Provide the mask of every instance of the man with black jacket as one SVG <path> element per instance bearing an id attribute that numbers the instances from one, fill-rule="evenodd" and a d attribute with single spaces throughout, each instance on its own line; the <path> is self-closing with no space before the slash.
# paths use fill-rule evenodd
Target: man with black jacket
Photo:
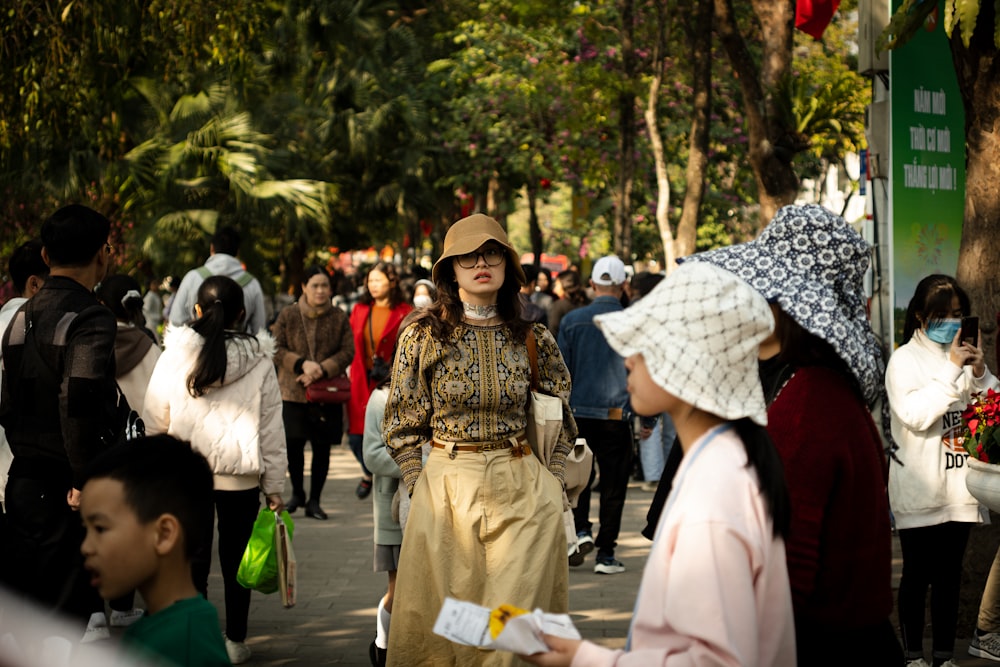
<path id="1" fill-rule="evenodd" d="M 41 229 L 42 256 L 50 268 L 50 276 L 37 294 L 17 311 L 3 338 L 3 382 L 0 391 L 0 417 L 14 456 L 5 493 L 10 542 L 3 546 L 12 557 L 11 567 L 4 575 L 9 586 L 47 608 L 59 610 L 69 617 L 84 620 L 99 609 L 103 617 L 103 603 L 89 583 L 80 552 L 83 530 L 78 511 L 81 482 L 86 465 L 110 444 L 117 428 L 119 393 L 115 379 L 114 343 L 116 330 L 115 316 L 94 297 L 93 288 L 106 276 L 112 250 L 108 243 L 110 224 L 105 216 L 82 205 L 64 206 L 45 221 Z"/>

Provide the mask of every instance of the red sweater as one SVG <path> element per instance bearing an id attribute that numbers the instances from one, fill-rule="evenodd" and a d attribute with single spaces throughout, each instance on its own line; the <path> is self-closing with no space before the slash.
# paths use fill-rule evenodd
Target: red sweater
<path id="1" fill-rule="evenodd" d="M 359 435 L 364 433 L 365 412 L 370 395 L 376 385 L 368 380 L 367 372 L 372 366 L 372 360 L 366 356 L 365 338 L 367 334 L 367 325 L 368 315 L 371 310 L 371 305 L 359 303 L 352 310 L 349 321 L 354 335 L 355 354 L 350 367 L 351 387 L 351 395 L 347 405 L 348 425 L 348 434 Z M 375 354 L 391 365 L 400 323 L 414 308 L 405 302 L 399 304 L 392 309 L 376 346 Z"/>
<path id="2" fill-rule="evenodd" d="M 867 407 L 838 373 L 818 366 L 798 369 L 768 409 L 768 431 L 783 461 L 792 507 L 792 521 L 786 551 L 796 619 L 832 627 L 857 628 L 882 622 L 890 616 L 893 606 L 891 582 L 891 534 L 886 486 L 887 468 L 881 439 Z"/>

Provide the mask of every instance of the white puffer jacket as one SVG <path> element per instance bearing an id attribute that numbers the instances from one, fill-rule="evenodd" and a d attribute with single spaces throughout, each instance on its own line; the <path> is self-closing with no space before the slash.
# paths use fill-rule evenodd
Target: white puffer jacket
<path id="1" fill-rule="evenodd" d="M 214 473 L 216 490 L 245 490 L 260 486 L 266 494 L 282 493 L 287 466 L 285 437 L 282 419 L 282 402 L 272 357 L 276 346 L 270 335 L 262 331 L 254 338 L 235 337 L 227 340 L 227 369 L 222 383 L 209 388 L 203 396 L 195 398 L 187 390 L 187 380 L 205 340 L 190 327 L 168 327 L 164 337 L 164 349 L 151 376 L 142 413 L 148 435 L 166 433 L 190 442 L 194 449 L 206 457 Z"/>

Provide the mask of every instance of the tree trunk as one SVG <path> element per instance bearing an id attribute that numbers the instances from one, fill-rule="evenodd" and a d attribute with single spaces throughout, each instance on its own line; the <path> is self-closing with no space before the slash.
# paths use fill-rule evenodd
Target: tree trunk
<path id="1" fill-rule="evenodd" d="M 670 187 L 662 139 L 658 124 L 657 104 L 664 72 L 664 63 L 659 63 L 655 74 L 651 79 L 646 109 L 644 114 L 648 130 L 653 157 L 657 187 L 656 221 L 663 249 L 664 267 L 669 271 L 673 264 L 676 256 L 674 250 L 674 239 L 669 219 Z"/>
<path id="2" fill-rule="evenodd" d="M 734 14 L 732 0 L 714 0 L 716 28 L 731 65 L 740 83 L 749 144 L 749 159 L 757 184 L 761 224 L 768 222 L 780 207 L 794 201 L 799 183 L 791 163 L 794 154 L 803 148 L 794 138 L 793 128 L 784 127 L 776 95 L 778 84 L 789 75 L 792 52 L 795 6 L 794 0 L 753 0 L 752 5 L 763 35 L 761 65 L 756 64 L 739 29 Z"/>
<path id="3" fill-rule="evenodd" d="M 997 269 L 997 258 L 1000 254 L 1000 235 L 997 230 L 1000 217 L 1000 145 L 1000 62 L 991 31 L 995 19 L 992 5 L 985 2 L 981 7 L 976 31 L 968 49 L 962 44 L 958 29 L 954 30 L 951 42 L 953 60 L 965 109 L 966 177 L 964 218 L 956 279 L 968 293 L 972 303 L 973 313 L 980 317 L 986 361 L 994 372 L 998 371 L 996 348 L 997 318 L 1000 311 L 1000 276 Z"/>
<path id="4" fill-rule="evenodd" d="M 498 175 L 495 172 L 489 179 L 486 197 L 485 211 L 487 215 L 499 220 L 500 198 L 499 193 L 501 189 L 500 183 Z"/>
<path id="5" fill-rule="evenodd" d="M 653 57 L 654 73 L 650 82 L 646 108 L 644 114 L 652 150 L 657 188 L 656 220 L 663 250 L 664 266 L 669 273 L 674 263 L 674 238 L 669 219 L 670 186 L 664 148 L 658 122 L 658 102 L 663 79 L 667 68 L 665 16 L 666 12 L 663 1 L 656 4 L 658 35 Z"/>
<path id="6" fill-rule="evenodd" d="M 695 250 L 697 224 L 705 190 L 705 177 L 708 160 L 711 102 L 712 46 L 712 25 L 713 5 L 712 0 L 699 0 L 694 17 L 694 28 L 691 34 L 691 44 L 693 75 L 693 109 L 688 162 L 686 170 L 686 191 L 674 249 L 674 258 L 668 258 L 667 273 L 673 270 L 676 258 L 692 254 Z"/>
<path id="7" fill-rule="evenodd" d="M 300 238 L 294 238 L 289 245 L 288 255 L 285 264 L 285 270 L 282 278 L 282 291 L 285 293 L 292 293 L 297 292 L 304 276 L 304 266 L 306 251 L 304 241 Z"/>
<path id="8" fill-rule="evenodd" d="M 954 30 L 951 40 L 952 57 L 965 110 L 966 180 L 963 227 L 956 278 L 970 296 L 973 313 L 980 318 L 986 362 L 993 372 L 997 372 L 997 318 L 1000 311 L 1000 277 L 996 259 L 1000 254 L 1000 224 L 1000 190 L 996 185 L 1000 178 L 1000 81 L 1000 62 L 992 33 L 996 18 L 992 3 L 982 3 L 973 36 L 968 49 L 962 44 L 959 29 Z M 976 528 L 971 532 L 964 562 L 958 628 L 975 628 L 981 596 L 992 559 L 1000 539 L 1000 522 L 994 512 L 991 525 Z"/>
<path id="9" fill-rule="evenodd" d="M 534 257 L 533 263 L 536 268 L 540 267 L 543 248 L 543 239 L 537 213 L 537 185 L 529 183 L 526 188 L 529 213 L 529 232 L 531 247 Z"/>
<path id="10" fill-rule="evenodd" d="M 628 264 L 631 259 L 631 247 L 632 227 L 631 212 L 632 206 L 631 199 L 635 167 L 635 96 L 632 88 L 635 66 L 635 58 L 633 42 L 634 30 L 634 0 L 623 0 L 621 7 L 622 27 L 623 89 L 619 96 L 619 151 L 620 165 L 613 234 L 614 252 Z"/>

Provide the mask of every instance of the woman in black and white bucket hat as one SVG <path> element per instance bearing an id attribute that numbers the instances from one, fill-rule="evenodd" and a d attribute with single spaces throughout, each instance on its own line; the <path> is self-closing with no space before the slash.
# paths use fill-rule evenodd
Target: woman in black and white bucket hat
<path id="1" fill-rule="evenodd" d="M 640 585 L 625 654 L 590 642 L 544 636 L 551 651 L 524 658 L 534 664 L 560 667 L 621 664 L 659 665 L 675 659 L 686 664 L 735 664 L 771 667 L 795 665 L 793 616 L 783 543 L 790 511 L 781 464 L 765 429 L 766 407 L 757 372 L 758 345 L 773 332 L 773 318 L 764 299 L 735 275 L 705 263 L 680 266 L 632 308 L 595 317 L 595 322 L 630 371 L 628 386 L 635 411 L 646 416 L 669 412 L 676 427 L 684 456 L 660 520 Z"/>
<path id="2" fill-rule="evenodd" d="M 890 620 L 893 607 L 891 575 L 891 528 L 886 486 L 888 472 L 883 443 L 870 411 L 882 395 L 883 364 L 880 346 L 868 320 L 863 281 L 872 254 L 869 244 L 843 218 L 817 205 L 782 207 L 756 240 L 687 257 L 721 267 L 745 280 L 770 303 L 776 322 L 775 334 L 761 345 L 760 373 L 768 406 L 768 430 L 783 461 L 793 510 L 786 550 L 794 605 L 799 665 L 841 665 L 845 656 L 865 657 L 873 665 L 902 665 L 902 650 Z M 832 652 L 817 649 L 835 636 L 841 650 Z"/>

